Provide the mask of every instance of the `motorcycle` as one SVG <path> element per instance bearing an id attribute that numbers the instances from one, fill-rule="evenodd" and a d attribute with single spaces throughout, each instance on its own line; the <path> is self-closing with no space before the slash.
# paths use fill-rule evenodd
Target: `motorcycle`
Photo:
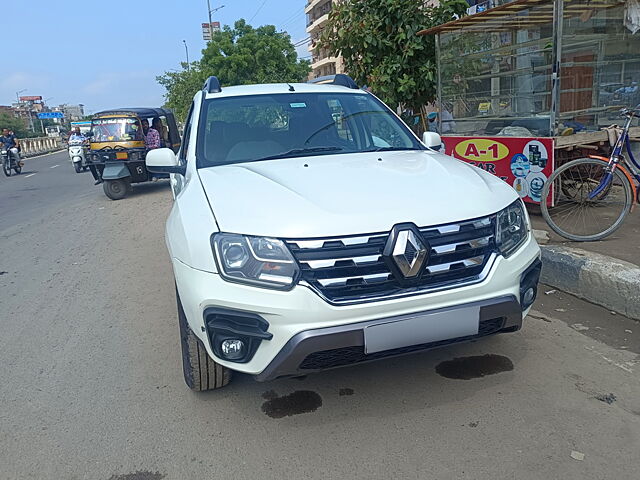
<path id="1" fill-rule="evenodd" d="M 88 169 L 85 154 L 84 142 L 80 140 L 73 140 L 69 142 L 68 151 L 70 159 L 74 167 L 76 173 L 79 173 Z"/>
<path id="2" fill-rule="evenodd" d="M 2 163 L 2 168 L 4 173 L 7 177 L 11 176 L 11 170 L 13 169 L 16 174 L 20 174 L 22 170 L 22 166 L 20 160 L 16 161 L 7 149 L 3 148 L 0 152 L 0 159 Z"/>

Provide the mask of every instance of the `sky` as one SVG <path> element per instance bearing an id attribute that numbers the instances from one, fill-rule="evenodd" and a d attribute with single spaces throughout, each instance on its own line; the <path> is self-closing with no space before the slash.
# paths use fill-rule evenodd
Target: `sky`
<path id="1" fill-rule="evenodd" d="M 103 109 L 134 106 L 162 106 L 164 90 L 156 81 L 155 77 L 171 69 L 181 69 L 180 63 L 186 60 L 184 39 L 187 43 L 190 61 L 199 59 L 205 44 L 202 38 L 201 23 L 207 22 L 207 0 L 111 0 L 98 2 L 71 0 L 2 0 L 4 67 L 0 79 L 0 105 L 9 105 L 16 101 L 16 92 L 26 90 L 19 95 L 41 95 L 49 106 L 65 103 L 85 105 L 85 113 L 89 114 Z M 213 20 L 232 25 L 235 20 L 243 17 L 253 26 L 272 24 L 290 34 L 294 43 L 306 38 L 305 0 L 210 0 L 212 9 L 225 5 L 213 15 Z M 309 56 L 305 44 L 298 48 L 299 56 Z"/>

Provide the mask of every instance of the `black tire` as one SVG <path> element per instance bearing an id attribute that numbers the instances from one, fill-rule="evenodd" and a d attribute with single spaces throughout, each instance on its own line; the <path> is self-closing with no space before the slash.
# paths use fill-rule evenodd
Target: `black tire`
<path id="1" fill-rule="evenodd" d="M 605 188 L 596 198 L 589 200 L 584 196 L 596 187 L 607 163 L 603 160 L 584 158 L 570 161 L 555 170 L 545 183 L 542 193 L 540 206 L 543 217 L 548 225 L 559 235 L 576 242 L 600 240 L 610 235 L 620 227 L 629 212 L 634 201 L 632 185 L 619 167 L 614 172 L 612 183 Z M 580 204 L 583 222 L 586 228 L 587 212 L 591 213 L 589 224 L 594 226 L 591 232 L 578 232 L 579 222 L 567 222 L 574 231 L 569 231 L 568 227 L 561 226 L 557 221 L 561 218 L 567 218 L 569 214 L 566 204 Z M 614 195 L 622 199 L 617 202 L 620 209 L 607 217 L 598 216 L 598 206 L 606 204 Z M 556 195 L 559 190 L 567 201 L 565 205 L 548 208 L 547 201 L 555 181 Z M 583 178 L 581 174 L 572 174 L 572 172 L 581 170 L 588 172 Z M 573 182 L 573 186 L 568 187 L 563 183 L 565 178 Z M 556 211 L 561 211 L 563 215 L 558 215 Z M 611 185 L 616 185 L 615 190 Z"/>
<path id="2" fill-rule="evenodd" d="M 82 170 L 82 168 L 80 164 L 76 162 L 74 162 L 74 169 L 76 173 L 80 173 Z"/>
<path id="3" fill-rule="evenodd" d="M 112 200 L 119 200 L 125 198 L 128 193 L 130 189 L 130 182 L 125 179 L 119 179 L 115 180 L 105 180 L 103 183 L 103 189 L 106 196 Z"/>
<path id="4" fill-rule="evenodd" d="M 202 391 L 218 389 L 227 385 L 231 379 L 231 370 L 215 362 L 208 354 L 203 344 L 200 340 L 193 332 L 189 326 L 183 309 L 179 295 L 176 288 L 177 307 L 182 353 L 184 380 L 188 387 L 195 391 Z"/>
<path id="5" fill-rule="evenodd" d="M 2 168 L 3 166 L 3 171 L 5 175 L 5 176 L 10 177 L 11 175 L 11 168 L 8 163 L 9 162 L 3 161 Z"/>
<path id="6" fill-rule="evenodd" d="M 22 166 L 18 165 L 16 165 L 15 167 L 14 165 L 14 170 L 16 174 L 20 174 L 22 171 Z"/>

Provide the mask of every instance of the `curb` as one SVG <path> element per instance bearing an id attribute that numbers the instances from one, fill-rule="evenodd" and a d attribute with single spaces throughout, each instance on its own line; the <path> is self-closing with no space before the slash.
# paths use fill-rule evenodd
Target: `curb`
<path id="1" fill-rule="evenodd" d="M 541 246 L 543 266 L 541 282 L 549 285 L 634 319 L 640 320 L 640 267 L 630 263 L 607 256 L 575 248 L 560 246 Z"/>

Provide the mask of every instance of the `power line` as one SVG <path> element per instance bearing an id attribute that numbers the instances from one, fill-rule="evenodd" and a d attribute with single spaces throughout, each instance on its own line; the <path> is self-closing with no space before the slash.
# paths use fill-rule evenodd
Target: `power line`
<path id="1" fill-rule="evenodd" d="M 305 15 L 304 12 L 303 12 L 296 15 L 289 20 L 282 24 L 280 27 L 282 29 L 287 26 L 296 21 L 301 17 Z"/>
<path id="2" fill-rule="evenodd" d="M 247 23 L 250 23 L 256 16 L 261 10 L 265 4 L 267 0 L 263 0 L 262 4 L 260 5 L 254 14 L 248 21 Z"/>
<path id="3" fill-rule="evenodd" d="M 300 9 L 296 10 L 293 14 L 288 16 L 285 20 L 282 21 L 280 27 L 282 28 L 298 18 L 302 15 L 304 15 L 305 6 Z"/>
<path id="4" fill-rule="evenodd" d="M 306 37 L 306 38 L 299 41 L 293 44 L 295 45 L 292 46 L 296 47 L 301 46 L 307 43 L 309 43 L 310 39 L 310 37 Z"/>

